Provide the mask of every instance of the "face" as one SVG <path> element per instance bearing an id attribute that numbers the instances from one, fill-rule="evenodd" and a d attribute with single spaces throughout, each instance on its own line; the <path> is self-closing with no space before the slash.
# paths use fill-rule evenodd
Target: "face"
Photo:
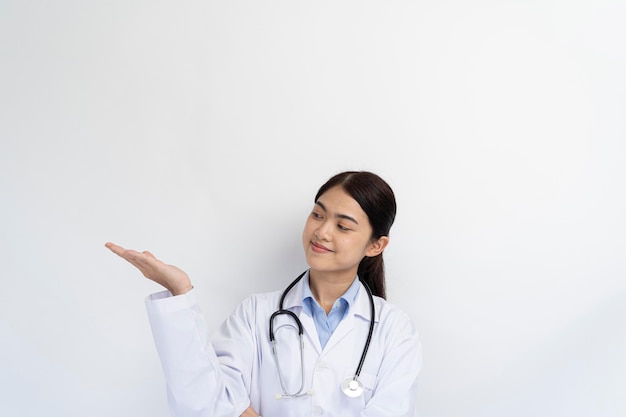
<path id="1" fill-rule="evenodd" d="M 388 237 L 382 237 L 376 240 L 372 240 L 372 229 L 367 216 L 356 200 L 347 193 L 340 187 L 333 187 L 320 196 L 306 222 L 302 238 L 306 259 L 312 273 L 350 277 L 355 277 L 360 262 L 364 256 L 375 256 L 382 252 L 388 241 Z"/>

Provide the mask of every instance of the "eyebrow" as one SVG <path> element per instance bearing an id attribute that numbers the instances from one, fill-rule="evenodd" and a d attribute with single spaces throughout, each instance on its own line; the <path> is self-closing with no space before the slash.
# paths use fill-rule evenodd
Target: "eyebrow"
<path id="1" fill-rule="evenodd" d="M 344 214 L 337 214 L 335 217 L 353 222 L 358 225 L 359 224 L 356 219 L 348 215 Z M 326 212 L 327 212 L 327 210 L 323 203 L 322 203 L 319 201 L 318 200 L 315 204 L 319 206 Z"/>

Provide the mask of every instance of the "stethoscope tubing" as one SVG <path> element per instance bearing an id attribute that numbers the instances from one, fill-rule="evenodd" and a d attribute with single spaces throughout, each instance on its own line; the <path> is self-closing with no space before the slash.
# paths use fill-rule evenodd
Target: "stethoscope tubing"
<path id="1" fill-rule="evenodd" d="M 360 360 L 353 379 L 356 381 L 360 375 L 372 338 L 375 320 L 375 307 L 372 293 L 369 287 L 365 281 L 359 277 L 360 282 L 365 288 L 368 295 L 369 300 L 370 304 L 370 324 L 368 334 L 363 350 Z"/>
<path id="2" fill-rule="evenodd" d="M 275 357 L 280 382 L 285 397 L 297 397 L 305 394 L 301 394 L 304 384 L 303 341 L 303 326 L 296 314 L 289 310 L 284 310 L 284 300 L 293 287 L 300 281 L 307 271 L 305 271 L 296 278 L 282 293 L 279 304 L 279 309 L 272 314 L 270 318 L 269 329 L 269 338 L 272 345 L 272 350 Z M 281 314 L 286 314 L 293 318 L 297 325 L 301 347 L 301 360 L 302 384 L 297 394 L 288 394 L 283 383 L 283 379 L 275 346 L 274 326 L 273 325 L 274 319 Z M 359 377 L 372 339 L 375 320 L 375 306 L 372 292 L 366 282 L 359 277 L 360 282 L 364 286 L 369 298 L 370 306 L 370 324 L 368 334 L 359 363 L 352 381 L 358 382 Z"/>

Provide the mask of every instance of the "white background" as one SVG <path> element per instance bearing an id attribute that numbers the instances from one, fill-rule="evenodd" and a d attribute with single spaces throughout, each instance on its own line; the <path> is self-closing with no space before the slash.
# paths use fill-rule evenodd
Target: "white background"
<path id="1" fill-rule="evenodd" d="M 154 254 L 185 269 L 193 278 L 211 327 L 220 322 L 246 294 L 281 288 L 305 268 L 299 234 L 318 187 L 334 173 L 351 168 L 377 171 L 396 190 L 399 212 L 387 254 L 389 298 L 411 314 L 421 333 L 425 354 L 419 401 L 421 417 L 626 416 L 626 196 L 626 7 L 624 1 L 314 1 L 0 1 L 0 13 L 0 414 L 4 416 L 167 416 L 164 384 L 143 306 L 143 297 L 159 288 L 102 247 L 107 240 Z"/>

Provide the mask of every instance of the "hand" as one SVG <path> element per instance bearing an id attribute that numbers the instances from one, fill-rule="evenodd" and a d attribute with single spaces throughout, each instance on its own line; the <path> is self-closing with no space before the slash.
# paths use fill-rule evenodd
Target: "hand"
<path id="1" fill-rule="evenodd" d="M 250 406 L 239 416 L 242 417 L 262 417 Z"/>
<path id="2" fill-rule="evenodd" d="M 180 295 L 185 293 L 192 289 L 193 287 L 187 274 L 176 266 L 166 264 L 156 258 L 150 251 L 138 252 L 134 250 L 126 249 L 118 245 L 109 242 L 105 244 L 107 248 L 133 265 L 147 278 L 163 286 L 174 295 Z"/>

